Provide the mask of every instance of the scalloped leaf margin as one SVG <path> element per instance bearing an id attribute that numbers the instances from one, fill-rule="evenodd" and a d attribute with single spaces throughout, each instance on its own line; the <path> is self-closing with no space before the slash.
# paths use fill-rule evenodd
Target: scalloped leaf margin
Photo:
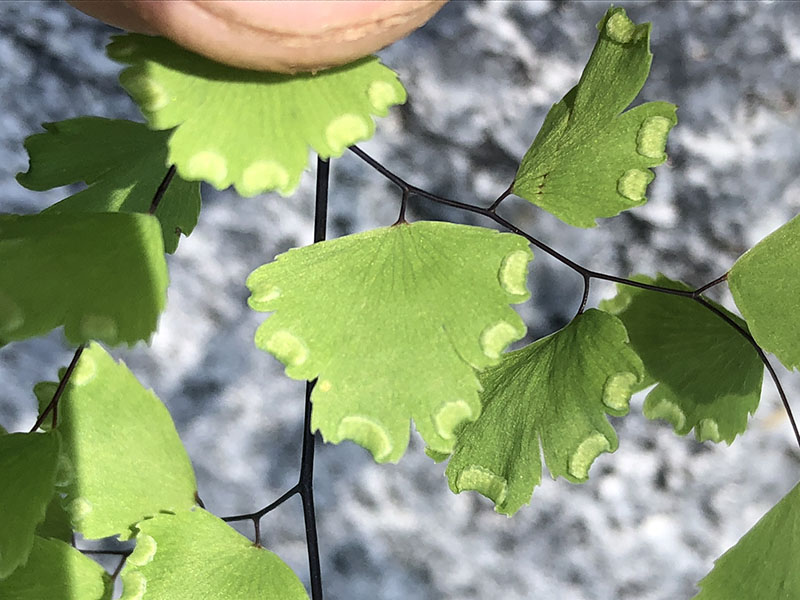
<path id="1" fill-rule="evenodd" d="M 126 540 L 130 535 L 130 528 L 143 518 L 164 511 L 172 511 L 195 506 L 197 485 L 192 465 L 167 408 L 152 391 L 144 388 L 123 362 L 117 362 L 99 344 L 91 343 L 82 353 L 60 400 L 58 429 L 62 437 L 59 491 L 65 495 L 62 502 L 76 531 L 89 540 L 115 535 Z M 41 408 L 49 402 L 57 386 L 56 382 L 39 382 L 34 389 Z"/>
<path id="2" fill-rule="evenodd" d="M 125 212 L 148 213 L 154 196 L 168 171 L 167 154 L 169 132 L 149 130 L 144 123 L 95 117 L 81 117 L 41 125 L 46 131 L 26 137 L 24 146 L 29 156 L 29 169 L 15 177 L 20 184 L 30 190 L 42 191 L 78 182 L 85 182 L 88 187 L 46 208 L 45 213 L 90 212 Z M 165 251 L 171 254 L 176 250 L 181 234 L 188 236 L 196 225 L 201 207 L 200 184 L 174 176 L 154 214 L 161 222 Z"/>
<path id="3" fill-rule="evenodd" d="M 748 340 L 716 314 L 689 298 L 646 290 L 618 284 L 616 297 L 601 302 L 600 308 L 617 316 L 625 324 L 633 347 L 644 363 L 647 376 L 642 388 L 658 383 L 647 395 L 642 411 L 648 419 L 664 419 L 672 425 L 676 434 L 686 436 L 693 428 L 697 440 L 732 443 L 737 435 L 745 431 L 749 416 L 755 412 L 760 400 L 764 367 L 758 354 Z M 655 278 L 636 274 L 631 278 L 638 282 L 690 292 L 690 286 L 660 274 Z M 745 330 L 747 326 L 742 319 L 715 302 L 705 300 Z"/>
<path id="4" fill-rule="evenodd" d="M 610 217 L 645 203 L 647 187 L 655 177 L 650 168 L 662 164 L 667 158 L 665 151 L 668 134 L 677 122 L 675 105 L 665 102 L 649 102 L 623 112 L 639 93 L 648 75 L 652 58 L 649 48 L 650 23 L 636 24 L 627 17 L 624 9 L 611 7 L 598 25 L 599 37 L 578 84 L 551 108 L 532 145 L 523 158 L 515 177 L 513 192 L 571 225 L 586 228 L 595 226 L 597 217 Z"/>
<path id="5" fill-rule="evenodd" d="M 496 511 L 510 516 L 530 500 L 534 489 L 541 481 L 542 453 L 552 478 L 561 476 L 574 483 L 586 482 L 591 465 L 602 452 L 615 452 L 619 441 L 605 414 L 621 416 L 628 412 L 630 396 L 643 377 L 643 364 L 630 345 L 624 325 L 619 319 L 596 309 L 591 309 L 577 317 L 563 329 L 518 350 L 505 354 L 499 364 L 481 373 L 483 411 L 477 420 L 467 424 L 459 431 L 457 444 L 446 470 L 451 490 L 456 493 L 468 490 L 476 491 L 494 501 Z"/>
<path id="6" fill-rule="evenodd" d="M 191 52 L 166 39 L 136 34 L 113 37 L 107 49 L 108 57 L 131 66 L 121 72 L 120 82 L 138 105 L 152 129 L 175 129 L 168 142 L 169 149 L 168 162 L 177 166 L 178 172 L 185 180 L 204 180 L 220 190 L 233 185 L 239 194 L 249 197 L 273 189 L 286 196 L 294 191 L 308 162 L 309 147 L 325 158 L 340 156 L 347 147 L 372 136 L 376 127 L 372 116 L 385 116 L 390 106 L 406 102 L 406 93 L 395 72 L 381 64 L 374 55 L 343 66 L 318 72 L 289 75 L 248 70 L 223 65 Z"/>
<path id="7" fill-rule="evenodd" d="M 462 422 L 476 419 L 480 411 L 478 371 L 498 362 L 507 345 L 525 335 L 525 324 L 509 304 L 522 302 L 529 297 L 526 283 L 531 251 L 525 238 L 480 227 L 423 221 L 373 230 L 292 250 L 252 272 L 246 283 L 252 293 L 248 304 L 257 311 L 276 311 L 257 329 L 256 345 L 285 363 L 287 376 L 298 379 L 320 379 L 313 392 L 312 427 L 334 444 L 348 438 L 370 450 L 378 463 L 401 459 L 409 440 L 410 418 L 431 450 L 450 453 L 455 441 L 454 431 Z"/>

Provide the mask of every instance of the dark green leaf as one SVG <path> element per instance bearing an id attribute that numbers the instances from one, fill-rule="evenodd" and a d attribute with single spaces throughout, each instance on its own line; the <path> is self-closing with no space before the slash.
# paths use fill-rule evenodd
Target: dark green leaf
<path id="1" fill-rule="evenodd" d="M 25 147 L 30 157 L 29 171 L 17 175 L 17 180 L 27 188 L 40 191 L 78 182 L 87 183 L 88 188 L 53 205 L 47 212 L 148 212 L 153 198 L 168 169 L 167 158 L 167 141 L 171 132 L 153 131 L 141 123 L 93 117 L 84 117 L 42 125 L 47 132 L 27 137 Z M 170 253 L 175 252 L 181 233 L 188 236 L 196 224 L 201 205 L 200 184 L 187 182 L 175 175 L 154 214 L 161 221 L 165 250 Z"/>
<path id="2" fill-rule="evenodd" d="M 15 433 L 0 436 L 0 579 L 6 577 L 27 561 L 32 548 L 36 526 L 44 519 L 48 503 L 53 495 L 59 452 L 59 437 L 57 433 Z"/>
<path id="3" fill-rule="evenodd" d="M 737 435 L 745 430 L 748 418 L 757 408 L 761 395 L 763 364 L 753 346 L 738 332 L 720 317 L 691 299 L 620 285 L 617 296 L 600 306 L 621 319 L 627 328 L 632 346 L 642 359 L 647 373 L 646 384 L 658 384 L 647 396 L 643 412 L 650 419 L 662 418 L 670 422 L 678 435 L 685 435 L 693 429 L 698 440 L 726 441 L 730 444 Z M 633 276 L 637 281 L 674 289 L 689 290 L 688 286 L 659 275 L 654 279 L 644 276 Z M 744 321 L 717 304 L 711 303 L 746 330 Z"/>

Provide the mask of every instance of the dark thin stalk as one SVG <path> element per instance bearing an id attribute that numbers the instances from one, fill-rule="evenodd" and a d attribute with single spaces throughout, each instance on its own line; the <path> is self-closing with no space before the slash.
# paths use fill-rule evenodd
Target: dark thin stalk
<path id="1" fill-rule="evenodd" d="M 226 522 L 231 522 L 247 520 L 259 520 L 268 513 L 277 508 L 293 496 L 300 492 L 299 486 L 295 485 L 277 499 L 263 508 L 255 512 L 231 516 L 223 517 L 222 520 Z"/>
<path id="2" fill-rule="evenodd" d="M 258 547 L 262 547 L 261 534 L 261 519 L 253 519 L 254 531 L 254 545 Z"/>
<path id="3" fill-rule="evenodd" d="M 503 193 L 488 209 L 450 199 L 428 192 L 410 184 L 386 168 L 354 145 L 350 150 L 379 173 L 403 190 L 404 195 L 415 195 L 443 205 L 485 216 L 510 231 L 525 238 L 528 242 L 551 256 L 583 277 L 585 284 L 583 299 L 577 315 L 582 313 L 588 299 L 589 281 L 593 278 L 660 293 L 689 298 L 698 302 L 724 320 L 746 338 L 753 345 L 772 378 L 791 424 L 798 446 L 800 446 L 800 431 L 777 374 L 761 348 L 749 332 L 701 296 L 703 292 L 727 280 L 727 273 L 720 277 L 694 290 L 679 290 L 645 283 L 600 272 L 589 269 L 573 261 L 495 213 L 495 208 L 510 192 Z"/>
<path id="4" fill-rule="evenodd" d="M 316 435 L 311 432 L 311 413 L 312 409 L 311 396 L 316 380 L 307 383 L 300 477 L 298 485 L 303 508 L 309 564 L 311 591 L 312 600 L 322 600 L 323 596 L 321 574 L 313 492 L 313 472 Z"/>
<path id="5" fill-rule="evenodd" d="M 326 240 L 328 191 L 330 170 L 330 164 L 329 160 L 318 158 L 317 165 L 316 191 L 315 204 L 314 243 Z"/>
<path id="6" fill-rule="evenodd" d="M 312 409 L 311 396 L 316 380 L 307 383 L 306 389 L 301 462 L 298 486 L 302 502 L 307 544 L 311 593 L 312 600 L 322 600 L 323 594 L 313 490 L 313 476 L 316 436 L 311 430 L 311 417 Z M 315 212 L 314 244 L 326 239 L 326 227 L 329 179 L 329 161 L 318 158 L 316 187 Z"/>
<path id="7" fill-rule="evenodd" d="M 727 280 L 728 274 L 727 272 L 719 277 L 695 290 L 694 293 L 695 297 L 698 297 L 706 291 L 711 288 Z"/>
<path id="8" fill-rule="evenodd" d="M 448 206 L 487 217 L 512 232 L 525 238 L 530 243 L 581 275 L 585 277 L 600 279 L 648 290 L 691 298 L 696 294 L 692 291 L 686 290 L 678 290 L 645 283 L 591 270 L 573 261 L 541 241 L 527 233 L 497 214 L 492 210 L 446 198 L 422 189 L 410 184 L 400 177 L 390 171 L 355 145 L 350 150 L 379 173 L 408 194 L 418 196 Z"/>
<path id="9" fill-rule="evenodd" d="M 96 550 L 75 548 L 80 552 L 84 554 L 114 556 L 121 556 L 120 561 L 111 575 L 112 582 L 117 578 L 132 550 Z"/>
<path id="10" fill-rule="evenodd" d="M 42 412 L 30 430 L 31 433 L 36 431 L 40 427 L 51 411 L 54 411 L 61 397 L 72 374 L 85 347 L 82 343 L 76 350 L 71 361 L 59 383 L 53 397 L 46 407 Z M 54 428 L 58 425 L 54 414 L 52 426 Z"/>
<path id="11" fill-rule="evenodd" d="M 576 317 L 582 314 L 586 308 L 590 291 L 591 278 L 585 275 L 583 277 L 584 285 L 584 289 L 582 298 L 581 303 L 577 312 Z"/>
<path id="12" fill-rule="evenodd" d="M 114 582 L 119 575 L 123 567 L 124 566 L 129 555 L 127 555 L 122 557 L 117 567 L 111 575 L 111 580 Z"/>
<path id="13" fill-rule="evenodd" d="M 387 169 L 377 161 L 371 157 L 358 147 L 354 145 L 348 148 L 351 151 L 364 161 L 380 174 L 394 184 L 404 189 L 411 189 L 411 186 L 398 176 Z"/>
<path id="14" fill-rule="evenodd" d="M 176 172 L 176 165 L 171 165 L 162 181 L 157 189 L 151 202 L 148 214 L 153 215 L 156 211 L 162 198 L 166 192 L 169 185 Z"/>
<path id="15" fill-rule="evenodd" d="M 513 181 L 512 184 L 491 204 L 487 210 L 489 212 L 495 212 L 496 210 L 502 202 L 505 199 L 512 194 L 513 186 Z"/>
<path id="16" fill-rule="evenodd" d="M 115 555 L 127 557 L 132 553 L 132 550 L 101 550 L 85 549 L 75 548 L 80 552 L 84 554 L 107 555 Z"/>
<path id="17" fill-rule="evenodd" d="M 298 483 L 273 502 L 256 512 L 226 517 L 221 518 L 223 521 L 228 522 L 247 520 L 252 520 L 254 528 L 254 545 L 258 546 L 262 546 L 261 533 L 261 520 L 263 516 L 280 506 L 290 498 L 296 494 L 300 494 L 300 488 Z"/>
<path id="18" fill-rule="evenodd" d="M 312 409 L 311 396 L 316 380 L 306 383 L 305 408 L 300 472 L 297 484 L 288 490 L 277 499 L 256 512 L 225 517 L 221 520 L 228 522 L 250 520 L 254 523 L 256 545 L 261 545 L 260 521 L 263 516 L 280 506 L 297 493 L 301 496 L 306 534 L 311 592 L 311 600 L 322 600 L 323 596 L 318 539 L 313 492 L 313 476 L 316 436 L 311 430 L 311 413 Z M 327 212 L 330 165 L 328 160 L 318 158 L 317 165 L 314 234 L 314 243 L 324 241 L 326 237 Z"/>
<path id="19" fill-rule="evenodd" d="M 402 191 L 401 204 L 398 218 L 393 225 L 398 225 L 408 223 L 405 217 L 409 194 L 408 190 L 404 189 Z"/>

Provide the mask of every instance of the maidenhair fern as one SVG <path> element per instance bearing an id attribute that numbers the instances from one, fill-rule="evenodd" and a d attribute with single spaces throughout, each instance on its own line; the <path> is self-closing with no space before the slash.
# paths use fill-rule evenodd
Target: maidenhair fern
<path id="1" fill-rule="evenodd" d="M 294 191 L 307 162 L 309 146 L 323 158 L 340 156 L 348 146 L 371 137 L 375 131 L 371 115 L 386 116 L 389 107 L 405 101 L 406 93 L 394 72 L 380 64 L 376 57 L 365 58 L 352 64 L 312 74 L 288 75 L 250 71 L 224 66 L 199 56 L 164 39 L 129 34 L 115 38 L 107 49 L 110 58 L 131 65 L 121 73 L 120 82 L 140 107 L 149 127 L 159 130 L 173 130 L 168 140 L 167 164 L 174 164 L 185 179 L 207 181 L 220 190 L 233 184 L 240 195 L 251 196 L 274 189 L 287 196 Z"/>
<path id="2" fill-rule="evenodd" d="M 0 435 L 0 597 L 18 600 L 109 599 L 119 574 L 123 599 L 299 599 L 309 597 L 299 578 L 278 556 L 262 547 L 260 519 L 297 493 L 303 502 L 313 600 L 323 598 L 312 481 L 315 432 L 332 444 L 351 439 L 369 450 L 377 462 L 397 462 L 408 449 L 412 421 L 434 460 L 448 460 L 446 475 L 453 492 L 475 491 L 492 499 L 498 512 L 511 515 L 533 501 L 545 464 L 551 475 L 583 483 L 597 455 L 617 449 L 618 437 L 608 417 L 626 415 L 631 394 L 652 386 L 643 407 L 646 417 L 669 420 L 677 434 L 731 444 L 745 429 L 759 402 L 765 365 L 800 439 L 786 396 L 765 352 L 772 352 L 790 369 L 800 366 L 800 333 L 796 317 L 800 292 L 800 222 L 796 217 L 742 256 L 728 273 L 697 289 L 659 274 L 624 277 L 584 267 L 497 213 L 507 196 L 518 195 L 575 227 L 594 227 L 597 220 L 643 205 L 656 167 L 665 161 L 669 131 L 677 124 L 675 105 L 653 101 L 630 108 L 650 72 L 649 24 L 635 24 L 621 8 L 610 8 L 598 25 L 598 41 L 580 80 L 551 110 L 507 189 L 485 206 L 448 198 L 413 186 L 354 145 L 374 134 L 374 118 L 407 98 L 396 74 L 373 57 L 317 74 L 286 76 L 224 67 L 159 38 L 137 35 L 115 36 L 108 55 L 126 66 L 119 79 L 144 114 L 145 123 L 85 117 L 51 124 L 25 141 L 31 167 L 17 181 L 35 191 L 83 181 L 88 187 L 35 215 L 0 215 L 0 344 L 36 337 L 60 327 L 77 350 L 57 379 L 36 385 L 40 416 L 28 431 Z M 269 314 L 255 333 L 255 345 L 284 363 L 288 377 L 308 381 L 301 467 L 297 484 L 258 511 L 221 518 L 204 509 L 192 466 L 165 405 L 99 343 L 111 346 L 150 340 L 165 303 L 168 276 L 165 258 L 195 226 L 201 206 L 198 180 L 248 196 L 272 190 L 291 195 L 312 151 L 318 156 L 315 244 L 291 250 L 255 270 L 247 280 L 250 307 Z M 700 582 L 702 600 L 800 598 L 800 497 L 796 486 Z M 349 149 L 399 189 L 401 208 L 395 224 L 324 242 L 329 161 Z M 511 306 L 527 300 L 532 246 L 581 275 L 585 289 L 578 313 L 563 329 L 511 352 L 508 345 L 523 338 L 527 328 Z M 411 195 L 485 218 L 495 229 L 442 222 L 406 222 L 405 207 Z M 110 575 L 75 545 L 73 531 L 90 540 L 114 535 L 134 548 L 111 550 L 123 560 Z M 704 297 L 705 291 L 727 281 L 742 318 Z M 588 309 L 590 285 L 597 280 L 616 282 L 617 296 Z M 255 539 L 245 538 L 226 523 L 251 519 Z"/>
<path id="3" fill-rule="evenodd" d="M 478 371 L 497 362 L 507 345 L 525 335 L 525 325 L 508 304 L 527 300 L 527 264 L 532 256 L 525 239 L 512 234 L 500 234 L 489 229 L 439 222 L 404 223 L 293 250 L 253 272 L 247 282 L 251 290 L 250 306 L 256 310 L 276 311 L 256 332 L 256 345 L 278 357 L 286 366 L 287 376 L 318 381 L 313 393 L 312 430 L 319 430 L 326 441 L 337 442 L 350 438 L 369 449 L 377 462 L 400 460 L 408 444 L 410 417 L 428 446 L 436 452 L 451 452 L 457 427 L 478 417 L 480 411 Z"/>

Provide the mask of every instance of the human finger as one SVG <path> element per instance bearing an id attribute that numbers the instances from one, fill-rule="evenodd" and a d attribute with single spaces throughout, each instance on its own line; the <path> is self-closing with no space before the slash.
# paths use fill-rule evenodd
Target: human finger
<path id="1" fill-rule="evenodd" d="M 430 19 L 447 0 L 378 0 L 224 1 L 173 0 L 169 1 L 135 0 L 69 0 L 73 6 L 108 23 L 128 30 L 168 37 L 179 44 L 217 61 L 244 68 L 285 72 L 314 71 L 349 62 L 374 52 L 407 35 Z"/>

